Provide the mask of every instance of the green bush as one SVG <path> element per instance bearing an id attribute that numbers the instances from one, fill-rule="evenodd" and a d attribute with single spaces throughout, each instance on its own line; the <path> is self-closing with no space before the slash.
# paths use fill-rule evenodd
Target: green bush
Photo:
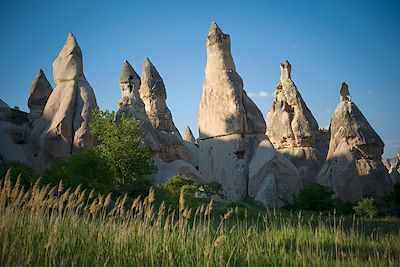
<path id="1" fill-rule="evenodd" d="M 159 200 L 164 200 L 166 205 L 174 209 L 179 209 L 179 202 L 181 191 L 183 191 L 185 203 L 187 207 L 191 207 L 193 208 L 197 206 L 197 202 L 194 197 L 194 193 L 199 189 L 194 183 L 192 179 L 185 177 L 176 176 L 171 178 L 165 183 L 157 189 L 156 196 Z"/>
<path id="2" fill-rule="evenodd" d="M 113 190 L 113 185 L 114 179 L 113 174 L 106 159 L 102 158 L 95 150 L 89 150 L 71 156 L 67 162 L 59 161 L 54 162 L 52 168 L 45 173 L 44 179 L 44 183 L 58 184 L 61 179 L 65 187 L 75 188 L 80 184 L 85 188 L 92 188 L 101 193 L 105 194 Z"/>
<path id="3" fill-rule="evenodd" d="M 107 162 L 110 169 L 114 172 L 115 182 L 121 185 L 126 185 L 136 180 L 145 179 L 155 171 L 155 167 L 153 163 L 151 149 L 144 144 L 144 133 L 142 132 L 141 121 L 122 115 L 116 124 L 116 116 L 115 112 L 93 110 L 92 119 L 90 126 L 91 133 L 99 142 L 95 149 Z"/>
<path id="4" fill-rule="evenodd" d="M 223 197 L 222 190 L 223 189 L 221 184 L 216 181 L 213 181 L 209 183 L 204 183 L 199 185 L 199 190 L 203 192 L 209 197 L 214 196 L 212 195 L 217 195 L 221 197 Z"/>
<path id="5" fill-rule="evenodd" d="M 37 177 L 34 172 L 30 167 L 23 164 L 19 162 L 11 162 L 0 167 L 0 179 L 4 178 L 9 168 L 11 171 L 11 180 L 14 184 L 16 181 L 18 176 L 20 175 L 20 179 L 21 184 L 25 186 L 29 186 L 33 184 L 35 181 Z"/>
<path id="6" fill-rule="evenodd" d="M 293 204 L 294 209 L 317 211 L 322 211 L 331 210 L 334 208 L 334 204 L 332 196 L 334 192 L 330 188 L 326 187 L 316 184 L 307 187 L 302 190 L 298 195 Z"/>
<path id="7" fill-rule="evenodd" d="M 372 198 L 365 198 L 359 202 L 358 203 L 357 205 L 353 207 L 354 213 L 355 211 L 356 216 L 361 217 L 367 217 L 371 218 L 375 217 L 378 213 L 379 211 L 375 204 L 375 202 L 374 198 L 370 197 Z"/>

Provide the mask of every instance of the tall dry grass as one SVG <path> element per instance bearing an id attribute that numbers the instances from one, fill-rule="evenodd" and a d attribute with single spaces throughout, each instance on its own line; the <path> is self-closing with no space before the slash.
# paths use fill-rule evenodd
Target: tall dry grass
<path id="1" fill-rule="evenodd" d="M 193 210 L 186 207 L 183 193 L 179 203 L 179 210 L 173 212 L 163 204 L 155 207 L 154 190 L 150 191 L 148 196 L 130 201 L 126 196 L 113 200 L 111 195 L 104 196 L 78 188 L 74 191 L 64 189 L 62 185 L 41 187 L 39 181 L 31 188 L 27 189 L 21 187 L 19 182 L 12 184 L 8 175 L 0 183 L 0 266 L 182 266 L 400 266 L 400 238 L 398 233 L 384 233 L 376 230 L 366 234 L 360 221 L 353 218 L 351 228 L 344 227 L 343 220 L 334 215 L 328 216 L 317 214 L 306 219 L 301 213 L 288 217 L 277 211 L 270 211 L 260 215 L 255 219 L 243 219 L 239 218 L 237 209 L 232 209 L 219 219 L 213 219 L 213 202 Z"/>

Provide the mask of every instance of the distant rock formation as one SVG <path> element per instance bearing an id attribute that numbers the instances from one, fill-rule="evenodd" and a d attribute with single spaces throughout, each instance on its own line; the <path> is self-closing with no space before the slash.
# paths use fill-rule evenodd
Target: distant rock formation
<path id="1" fill-rule="evenodd" d="M 291 78 L 291 64 L 287 61 L 280 65 L 281 72 L 280 81 L 276 87 L 274 100 L 271 108 L 267 115 L 266 123 L 267 127 L 266 133 L 277 151 L 289 158 L 299 170 L 302 176 L 304 184 L 308 185 L 312 183 L 314 179 L 324 162 L 327 155 L 317 149 L 317 143 L 319 132 L 318 124 L 311 112 L 308 108 L 294 83 Z"/>
<path id="2" fill-rule="evenodd" d="M 33 81 L 29 94 L 28 105 L 30 112 L 29 118 L 31 122 L 34 122 L 41 118 L 44 108 L 52 91 L 52 88 L 41 68 Z"/>
<path id="3" fill-rule="evenodd" d="M 166 131 L 153 126 L 146 112 L 144 102 L 140 96 L 141 80 L 127 60 L 125 61 L 122 68 L 122 72 L 120 80 L 120 87 L 122 96 L 118 105 L 119 109 L 117 113 L 117 120 L 123 114 L 141 121 L 142 123 L 142 131 L 144 132 L 145 144 L 149 146 L 153 152 L 153 157 L 158 170 L 153 177 L 153 181 L 158 184 L 166 181 L 172 176 L 179 175 L 183 175 L 191 177 L 198 182 L 200 176 L 197 170 L 190 164 L 191 160 L 191 154 L 181 137 L 173 131 Z M 156 114 L 159 109 L 158 105 L 164 105 L 169 113 L 170 120 L 173 126 L 172 117 L 165 103 L 165 98 L 164 101 L 154 101 L 149 109 L 149 114 Z M 153 101 L 151 98 L 147 100 Z M 149 60 L 145 59 L 145 62 Z"/>
<path id="4" fill-rule="evenodd" d="M 190 154 L 190 162 L 197 170 L 199 167 L 199 147 L 195 138 L 194 137 L 192 132 L 188 125 L 185 131 L 184 143 Z"/>
<path id="5" fill-rule="evenodd" d="M 400 183 L 400 148 L 397 153 L 397 156 L 391 159 L 386 159 L 382 161 L 385 166 L 387 169 L 391 179 L 394 184 Z"/>
<path id="6" fill-rule="evenodd" d="M 4 120 L 8 118 L 11 112 L 11 111 L 7 103 L 5 103 L 1 98 L 0 101 L 0 120 Z"/>
<path id="7" fill-rule="evenodd" d="M 11 163 L 9 162 L 18 161 L 23 163 L 27 163 L 26 152 L 27 148 L 27 144 L 25 144 L 26 132 L 28 121 L 27 114 L 24 112 L 15 109 L 11 109 L 4 101 L 0 99 L 0 164 Z"/>
<path id="8" fill-rule="evenodd" d="M 140 89 L 140 96 L 145 104 L 145 109 L 149 119 L 153 126 L 157 129 L 176 134 L 180 136 L 180 134 L 174 124 L 171 113 L 167 106 L 166 101 L 167 95 L 165 87 L 163 80 L 154 66 L 146 56 L 143 64 L 142 71 L 142 83 Z"/>
<path id="9" fill-rule="evenodd" d="M 392 190 L 392 182 L 381 159 L 383 153 L 384 143 L 370 125 L 359 109 L 351 100 L 347 84 L 343 83 L 340 92 L 340 103 L 336 109 L 330 125 L 330 139 L 329 150 L 326 161 L 321 170 L 317 179 L 318 183 L 332 188 L 336 196 L 352 202 L 356 202 L 367 196 L 372 196 L 381 197 Z"/>
<path id="10" fill-rule="evenodd" d="M 297 170 L 288 160 L 280 161 L 273 148 L 269 141 L 265 134 L 265 122 L 261 113 L 243 89 L 243 82 L 236 70 L 230 50 L 230 36 L 223 33 L 216 23 L 212 23 L 209 29 L 206 45 L 207 53 L 207 62 L 199 115 L 199 169 L 205 180 L 210 181 L 216 180 L 222 184 L 225 196 L 230 200 L 241 200 L 248 196 L 253 197 L 267 206 L 283 206 L 279 199 L 290 201 L 302 186 Z M 285 171 L 290 179 L 278 179 L 275 185 L 264 181 L 272 171 L 276 174 Z M 256 155 L 263 154 L 257 151 L 267 147 L 270 157 L 260 161 L 253 156 L 254 151 Z M 270 187 L 275 193 L 274 197 L 269 195 Z M 282 193 L 281 189 L 287 191 Z"/>
<path id="11" fill-rule="evenodd" d="M 189 126 L 187 126 L 185 130 L 185 135 L 184 140 L 191 143 L 196 144 L 196 139 L 195 139 L 191 130 Z"/>
<path id="12" fill-rule="evenodd" d="M 93 139 L 89 133 L 89 123 L 91 119 L 91 113 L 93 109 L 98 109 L 95 96 L 92 88 L 87 81 L 83 72 L 82 53 L 74 36 L 70 33 L 60 53 L 53 63 L 53 75 L 57 86 L 50 96 L 44 108 L 43 115 L 34 127 L 32 131 L 32 161 L 34 166 L 38 171 L 42 172 L 54 158 L 65 160 L 75 153 L 93 147 Z"/>

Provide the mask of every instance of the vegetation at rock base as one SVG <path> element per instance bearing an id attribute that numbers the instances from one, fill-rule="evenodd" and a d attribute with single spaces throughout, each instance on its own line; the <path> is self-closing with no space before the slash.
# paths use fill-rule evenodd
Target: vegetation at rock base
<path id="1" fill-rule="evenodd" d="M 93 110 L 93 120 L 90 125 L 91 132 L 98 141 L 97 145 L 94 149 L 81 152 L 73 155 L 66 161 L 57 161 L 53 162 L 51 169 L 47 170 L 43 178 L 42 184 L 49 184 L 56 185 L 62 180 L 65 186 L 74 189 L 79 185 L 85 188 L 92 188 L 103 194 L 111 192 L 115 194 L 127 194 L 132 197 L 145 194 L 149 191 L 151 184 L 149 177 L 155 170 L 152 158 L 152 153 L 150 149 L 144 145 L 144 136 L 141 127 L 141 122 L 132 118 L 121 116 L 117 123 L 115 112 Z M 10 166 L 14 172 L 20 171 L 22 164 L 14 166 Z M 27 176 L 24 171 L 23 177 Z"/>
<path id="2" fill-rule="evenodd" d="M 93 120 L 90 125 L 91 134 L 100 142 L 95 149 L 109 164 L 108 165 L 116 175 L 116 182 L 123 185 L 132 181 L 145 178 L 154 172 L 155 168 L 153 164 L 151 149 L 144 144 L 144 135 L 141 126 L 141 121 L 122 115 L 117 124 L 115 121 L 116 116 L 115 112 L 93 110 L 92 114 Z"/>
<path id="3" fill-rule="evenodd" d="M 212 216 L 215 211 L 215 207 L 212 201 L 195 209 L 189 208 L 184 200 L 184 189 L 180 192 L 179 210 L 168 209 L 164 202 L 156 206 L 156 194 L 152 188 L 147 196 L 129 201 L 126 195 L 117 199 L 77 187 L 75 191 L 60 186 L 41 186 L 37 181 L 33 187 L 25 189 L 21 188 L 19 179 L 14 185 L 9 172 L 0 183 L 0 266 L 7 266 L 171 266 L 331 266 L 400 266 L 400 222 L 396 219 L 374 220 L 352 217 L 339 217 L 329 213 L 293 213 L 282 210 L 267 210 L 254 218 L 239 218 L 238 209 L 232 208 L 218 218 Z"/>
<path id="4" fill-rule="evenodd" d="M 376 207 L 374 198 L 366 198 L 362 200 L 353 208 L 355 212 L 355 215 L 361 217 L 367 217 L 371 218 L 375 217 L 378 213 L 379 212 L 377 207 Z"/>

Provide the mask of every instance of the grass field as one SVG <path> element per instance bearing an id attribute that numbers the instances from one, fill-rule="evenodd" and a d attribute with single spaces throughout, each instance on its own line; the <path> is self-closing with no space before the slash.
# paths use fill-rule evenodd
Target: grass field
<path id="1" fill-rule="evenodd" d="M 25 190 L 5 179 L 0 186 L 0 266 L 7 266 L 400 266 L 400 224 L 397 219 L 361 220 L 354 218 L 341 218 L 333 214 L 293 214 L 287 211 L 271 210 L 261 213 L 255 217 L 238 217 L 238 210 L 233 208 L 219 218 L 213 215 L 213 202 L 192 211 L 186 207 L 184 198 L 181 197 L 178 211 L 170 211 L 162 204 L 156 207 L 153 190 L 147 197 L 129 201 L 127 197 L 112 200 L 110 196 L 102 196 L 77 188 L 74 192 L 58 187 L 40 187 L 38 183 L 29 190 Z"/>

